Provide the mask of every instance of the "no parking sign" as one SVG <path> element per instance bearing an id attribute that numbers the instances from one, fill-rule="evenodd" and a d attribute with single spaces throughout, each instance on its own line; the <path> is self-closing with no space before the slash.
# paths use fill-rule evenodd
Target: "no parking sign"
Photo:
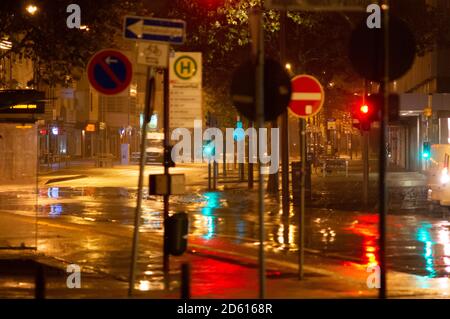
<path id="1" fill-rule="evenodd" d="M 97 52 L 91 59 L 88 64 L 88 78 L 91 85 L 100 93 L 107 95 L 113 95 L 123 92 L 129 85 L 132 78 L 132 65 L 128 58 L 122 53 L 116 50 L 107 49 Z"/>

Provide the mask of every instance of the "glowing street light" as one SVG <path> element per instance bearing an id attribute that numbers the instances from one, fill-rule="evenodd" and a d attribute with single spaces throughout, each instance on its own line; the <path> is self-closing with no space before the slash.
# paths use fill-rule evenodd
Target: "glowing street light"
<path id="1" fill-rule="evenodd" d="M 26 11 L 30 14 L 33 15 L 38 11 L 38 7 L 35 5 L 31 4 L 26 7 Z"/>

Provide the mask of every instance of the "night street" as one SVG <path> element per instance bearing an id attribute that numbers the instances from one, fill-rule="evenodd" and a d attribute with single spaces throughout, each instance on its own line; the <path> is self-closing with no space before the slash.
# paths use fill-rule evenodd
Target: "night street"
<path id="1" fill-rule="evenodd" d="M 386 299 L 450 299 L 450 29 L 450 0 L 216 0 L 0 0 L 0 303 L 6 300 L 72 302 L 103 299 L 122 309 L 138 309 L 118 302 L 162 301 L 166 304 L 146 305 L 145 316 L 162 311 L 164 317 L 195 317 L 290 318 L 312 306 L 314 315 L 336 308 L 314 303 L 326 299 L 345 308 L 346 316 L 357 311 L 342 301 L 385 303 Z M 383 311 L 379 303 L 364 308 Z M 67 308 L 82 310 L 76 304 L 67 304 Z"/>

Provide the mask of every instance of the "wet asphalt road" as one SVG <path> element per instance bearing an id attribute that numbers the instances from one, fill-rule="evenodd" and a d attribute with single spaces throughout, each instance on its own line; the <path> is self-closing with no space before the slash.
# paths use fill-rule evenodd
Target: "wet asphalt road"
<path id="1" fill-rule="evenodd" d="M 432 278 L 441 277 L 450 277 L 450 224 L 445 216 L 433 214 L 426 210 L 416 211 L 409 212 L 392 212 L 388 217 L 388 265 L 390 269 Z M 187 195 L 171 197 L 171 211 L 188 211 L 190 218 L 190 234 L 206 239 L 222 238 L 238 243 L 247 243 L 256 241 L 258 236 L 257 199 L 256 194 L 241 190 L 233 189 L 220 192 L 206 192 L 194 187 Z M 305 228 L 306 247 L 316 253 L 325 254 L 342 261 L 354 261 L 369 265 L 377 263 L 377 215 L 369 212 L 354 212 L 331 209 L 309 208 Z M 134 189 L 113 187 L 44 187 L 39 189 L 38 210 L 39 217 L 50 218 L 79 217 L 90 223 L 113 223 L 131 227 L 133 221 L 136 193 Z M 288 254 L 296 255 L 298 235 L 297 229 L 298 213 L 294 207 L 287 218 L 282 216 L 277 199 L 267 197 L 265 222 L 266 228 L 266 246 L 268 250 L 283 251 Z M 150 196 L 143 203 L 142 227 L 144 232 L 162 232 L 162 198 Z M 26 192 L 20 193 L 0 192 L 0 210 L 33 212 L 35 202 Z"/>

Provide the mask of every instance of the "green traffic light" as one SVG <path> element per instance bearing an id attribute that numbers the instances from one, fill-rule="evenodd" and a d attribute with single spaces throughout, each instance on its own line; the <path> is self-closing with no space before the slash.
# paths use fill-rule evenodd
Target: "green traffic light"
<path id="1" fill-rule="evenodd" d="M 203 152 L 205 157 L 211 157 L 215 155 L 215 144 L 213 142 L 209 142 L 203 146 Z"/>
<path id="2" fill-rule="evenodd" d="M 423 144 L 423 148 L 422 157 L 426 159 L 429 159 L 431 154 L 431 143 L 429 142 L 424 142 Z"/>

